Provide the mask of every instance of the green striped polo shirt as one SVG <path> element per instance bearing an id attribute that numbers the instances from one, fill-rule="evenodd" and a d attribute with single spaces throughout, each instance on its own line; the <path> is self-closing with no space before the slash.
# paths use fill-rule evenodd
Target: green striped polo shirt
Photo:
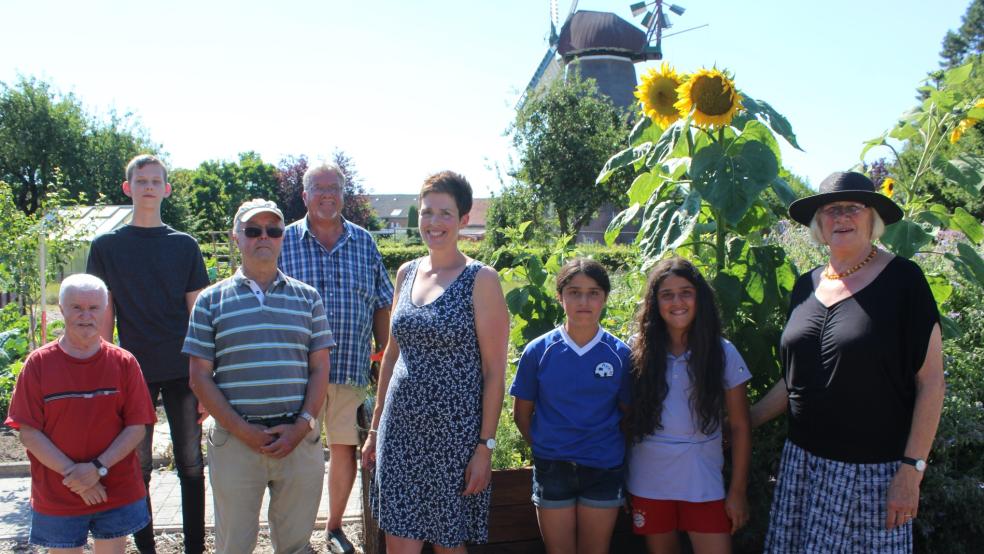
<path id="1" fill-rule="evenodd" d="M 335 346 L 320 295 L 314 288 L 279 272 L 275 280 L 263 294 L 254 291 L 255 287 L 239 268 L 234 275 L 207 288 L 199 295 L 192 313 L 182 352 L 214 362 L 214 380 L 233 408 L 243 416 L 277 416 L 296 413 L 302 409 L 309 374 L 308 357 L 311 352 Z"/>

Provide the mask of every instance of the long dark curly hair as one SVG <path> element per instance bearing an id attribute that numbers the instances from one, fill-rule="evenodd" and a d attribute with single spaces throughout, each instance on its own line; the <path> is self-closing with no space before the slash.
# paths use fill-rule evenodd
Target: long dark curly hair
<path id="1" fill-rule="evenodd" d="M 659 310 L 658 291 L 663 281 L 672 274 L 688 280 L 696 289 L 696 313 L 695 318 L 685 338 L 690 353 L 688 372 L 693 386 L 690 404 L 700 430 L 705 434 L 712 434 L 721 424 L 725 394 L 723 380 L 725 360 L 721 341 L 722 325 L 712 289 L 696 267 L 686 259 L 676 257 L 659 262 L 650 273 L 644 301 L 637 315 L 638 333 L 632 345 L 633 374 L 632 403 L 627 418 L 627 435 L 631 442 L 639 442 L 647 435 L 662 427 L 661 417 L 663 404 L 668 392 L 667 371 L 667 351 L 670 341 L 668 330 Z"/>

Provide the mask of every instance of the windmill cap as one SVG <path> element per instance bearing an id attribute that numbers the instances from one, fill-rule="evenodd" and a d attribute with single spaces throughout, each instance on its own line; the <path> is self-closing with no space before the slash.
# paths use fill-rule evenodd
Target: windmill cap
<path id="1" fill-rule="evenodd" d="M 874 183 L 865 175 L 855 172 L 835 172 L 821 182 L 818 193 L 795 201 L 789 207 L 789 214 L 792 219 L 804 225 L 809 226 L 818 208 L 830 203 L 840 201 L 856 201 L 875 209 L 886 226 L 897 222 L 903 217 L 903 211 L 896 203 L 886 196 L 876 191 Z"/>

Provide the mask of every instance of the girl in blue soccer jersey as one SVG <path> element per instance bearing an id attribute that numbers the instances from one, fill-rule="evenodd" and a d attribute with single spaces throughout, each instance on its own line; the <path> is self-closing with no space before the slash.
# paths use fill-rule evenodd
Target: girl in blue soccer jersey
<path id="1" fill-rule="evenodd" d="M 624 503 L 623 477 L 624 437 L 620 429 L 621 414 L 629 398 L 630 351 L 627 345 L 600 327 L 599 321 L 611 287 L 605 268 L 593 260 L 576 259 L 568 262 L 561 268 L 556 280 L 557 295 L 567 317 L 562 325 L 528 344 L 520 360 L 510 394 L 515 397 L 514 419 L 519 430 L 532 447 L 534 462 L 532 493 L 540 528 L 548 553 L 607 553 L 619 506 Z"/>
<path id="2" fill-rule="evenodd" d="M 649 553 L 679 552 L 677 531 L 687 531 L 696 554 L 731 552 L 730 536 L 748 520 L 746 489 L 751 447 L 749 416 L 745 383 L 751 375 L 736 348 L 722 337 L 721 322 L 710 286 L 692 263 L 679 257 L 659 262 L 651 272 L 644 301 L 638 316 L 638 334 L 632 341 L 632 407 L 625 421 L 631 449 L 628 456 L 627 488 L 631 496 L 634 533 L 645 536 Z M 723 483 L 722 425 L 731 428 L 732 474 L 727 495 Z"/>

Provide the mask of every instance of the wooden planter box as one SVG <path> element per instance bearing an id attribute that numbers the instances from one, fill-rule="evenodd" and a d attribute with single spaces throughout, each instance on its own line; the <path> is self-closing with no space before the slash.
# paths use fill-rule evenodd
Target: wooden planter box
<path id="1" fill-rule="evenodd" d="M 469 554 L 543 554 L 545 550 L 538 527 L 535 509 L 531 501 L 531 488 L 532 468 L 497 470 L 492 472 L 492 494 L 489 521 L 489 542 L 482 545 L 466 545 Z M 369 497 L 372 476 L 370 471 L 362 471 L 364 553 L 369 554 L 382 554 L 386 553 L 384 533 L 379 529 L 371 513 Z M 630 517 L 621 510 L 611 545 L 611 553 L 645 553 L 644 542 L 632 535 Z M 425 545 L 424 553 L 434 552 L 429 545 Z"/>

